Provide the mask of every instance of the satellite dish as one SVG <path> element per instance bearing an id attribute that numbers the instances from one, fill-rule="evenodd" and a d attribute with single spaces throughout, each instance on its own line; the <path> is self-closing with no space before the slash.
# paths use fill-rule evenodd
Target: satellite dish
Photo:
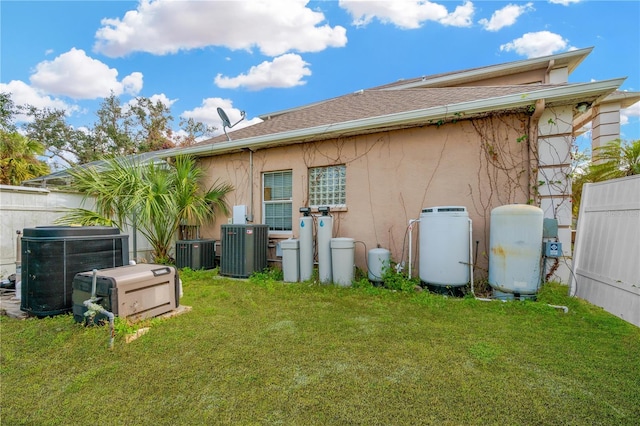
<path id="1" fill-rule="evenodd" d="M 227 133 L 226 128 L 232 128 L 245 118 L 245 111 L 241 111 L 241 118 L 237 122 L 232 125 L 231 124 L 229 119 L 227 115 L 224 110 L 220 107 L 218 107 L 217 110 L 218 114 L 221 119 L 223 123 L 223 129 L 228 141 L 230 141 L 231 140 Z"/>

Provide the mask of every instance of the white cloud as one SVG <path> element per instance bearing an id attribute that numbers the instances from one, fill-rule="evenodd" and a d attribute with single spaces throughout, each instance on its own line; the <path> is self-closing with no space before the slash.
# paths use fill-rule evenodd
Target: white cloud
<path id="1" fill-rule="evenodd" d="M 556 4 L 560 4 L 566 6 L 567 6 L 573 3 L 578 3 L 583 0 L 549 0 L 549 3 Z"/>
<path id="2" fill-rule="evenodd" d="M 519 38 L 500 46 L 500 51 L 513 51 L 528 58 L 550 55 L 556 52 L 567 48 L 568 41 L 564 39 L 559 35 L 548 31 L 539 31 L 541 32 L 527 33 Z"/>
<path id="3" fill-rule="evenodd" d="M 7 84 L 0 82 L 0 92 L 10 93 L 13 103 L 17 106 L 31 105 L 39 109 L 52 109 L 63 110 L 70 114 L 73 112 L 79 111 L 79 107 L 75 105 L 71 105 L 57 98 L 53 98 L 21 81 L 17 80 L 13 80 Z M 15 117 L 17 122 L 24 122 L 31 121 L 31 118 L 21 114 Z"/>
<path id="4" fill-rule="evenodd" d="M 466 27 L 471 25 L 474 8 L 472 2 L 468 1 L 457 7 L 450 15 L 444 5 L 424 0 L 400 1 L 373 1 L 351 0 L 340 0 L 339 5 L 350 13 L 353 19 L 353 24 L 357 26 L 365 26 L 376 18 L 383 23 L 390 23 L 404 29 L 413 29 L 418 28 L 426 21 L 435 21 L 444 25 Z"/>
<path id="5" fill-rule="evenodd" d="M 142 73 L 136 72 L 126 77 L 121 81 L 117 81 L 118 71 L 95 59 L 88 57 L 83 50 L 72 48 L 71 50 L 60 55 L 51 61 L 44 61 L 37 64 L 35 73 L 30 76 L 31 84 L 36 88 L 51 94 L 62 95 L 77 99 L 95 99 L 108 96 L 113 92 L 116 96 L 126 92 L 132 95 L 136 95 L 142 87 Z"/>
<path id="6" fill-rule="evenodd" d="M 533 3 L 529 2 L 529 3 L 522 5 L 510 4 L 494 12 L 489 20 L 486 19 L 482 19 L 478 22 L 488 31 L 497 31 L 504 27 L 513 25 L 520 16 L 525 12 L 534 10 Z"/>
<path id="7" fill-rule="evenodd" d="M 264 55 L 277 56 L 289 51 L 310 52 L 321 51 L 329 47 L 342 47 L 346 45 L 346 28 L 339 26 L 332 27 L 322 22 L 326 19 L 323 14 L 306 7 L 307 0 L 201 1 L 141 0 L 137 9 L 128 11 L 123 18 L 103 19 L 101 28 L 97 30 L 94 50 L 110 57 L 119 57 L 138 51 L 161 55 L 210 46 L 223 46 L 233 49 L 251 49 L 257 46 Z"/>
<path id="8" fill-rule="evenodd" d="M 215 83 L 218 87 L 225 88 L 232 88 L 245 87 L 251 90 L 259 90 L 270 87 L 281 88 L 287 88 L 306 84 L 303 77 L 311 75 L 311 71 L 306 65 L 310 65 L 302 59 L 299 55 L 290 53 L 277 57 L 271 62 L 265 61 L 258 65 L 253 67 L 245 74 L 241 74 L 235 77 L 226 77 L 219 74 L 215 77 Z"/>
<path id="9" fill-rule="evenodd" d="M 138 72 L 133 72 L 128 76 L 124 77 L 122 81 L 123 92 L 133 96 L 136 96 L 141 90 L 143 86 L 143 77 L 142 73 Z"/>
<path id="10" fill-rule="evenodd" d="M 460 6 L 457 6 L 455 10 L 450 14 L 438 21 L 444 25 L 459 27 L 468 27 L 472 25 L 472 21 L 473 15 L 475 10 L 472 2 L 469 1 Z"/>
<path id="11" fill-rule="evenodd" d="M 620 110 L 620 125 L 624 125 L 629 123 L 631 118 L 640 118 L 640 101 L 628 108 Z"/>
<path id="12" fill-rule="evenodd" d="M 223 133 L 223 124 L 217 112 L 218 107 L 222 108 L 227 115 L 232 125 L 234 125 L 233 130 L 235 130 L 262 122 L 262 120 L 256 117 L 250 120 L 246 119 L 239 121 L 242 117 L 240 110 L 234 107 L 231 99 L 215 98 L 207 98 L 203 100 L 201 106 L 188 111 L 183 112 L 180 116 L 186 119 L 193 118 L 196 122 L 200 122 L 217 128 L 216 135 Z"/>

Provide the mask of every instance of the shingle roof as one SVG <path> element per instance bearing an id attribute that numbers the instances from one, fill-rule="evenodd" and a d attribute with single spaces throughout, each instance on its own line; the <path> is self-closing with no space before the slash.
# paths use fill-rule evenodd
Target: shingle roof
<path id="1" fill-rule="evenodd" d="M 443 106 L 460 103 L 528 92 L 537 89 L 556 87 L 561 85 L 517 85 L 513 86 L 490 86 L 468 87 L 411 89 L 395 90 L 364 90 L 295 109 L 276 115 L 257 124 L 229 132 L 229 137 L 233 140 L 237 140 L 259 136 L 340 123 L 403 112 Z M 200 143 L 199 145 L 227 141 L 225 134 Z"/>

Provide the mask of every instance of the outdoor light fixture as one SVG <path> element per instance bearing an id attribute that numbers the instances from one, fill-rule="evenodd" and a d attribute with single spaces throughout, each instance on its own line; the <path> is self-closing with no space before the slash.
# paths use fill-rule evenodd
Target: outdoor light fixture
<path id="1" fill-rule="evenodd" d="M 318 206 L 318 210 L 322 215 L 323 216 L 328 216 L 330 211 L 330 207 L 328 206 L 320 206 L 319 208 Z"/>
<path id="2" fill-rule="evenodd" d="M 581 114 L 586 112 L 587 110 L 591 105 L 590 103 L 586 102 L 582 102 L 576 105 L 576 110 Z"/>

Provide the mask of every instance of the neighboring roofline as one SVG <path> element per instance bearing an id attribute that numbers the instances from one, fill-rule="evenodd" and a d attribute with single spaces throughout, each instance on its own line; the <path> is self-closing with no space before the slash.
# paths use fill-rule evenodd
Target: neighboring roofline
<path id="1" fill-rule="evenodd" d="M 624 82 L 625 78 L 620 78 L 595 82 L 570 84 L 562 86 L 548 87 L 536 90 L 536 86 L 531 86 L 531 91 L 527 92 L 442 106 L 434 107 L 348 121 L 258 136 L 237 140 L 167 150 L 164 154 L 175 155 L 182 154 L 200 156 L 211 156 L 247 150 L 253 151 L 269 147 L 298 143 L 321 139 L 325 139 L 377 129 L 379 130 L 415 124 L 423 124 L 453 117 L 457 114 L 462 114 L 467 117 L 492 111 L 513 109 L 526 107 L 540 99 L 545 99 L 547 104 L 565 102 L 591 96 L 603 97 L 614 91 Z"/>
<path id="2" fill-rule="evenodd" d="M 428 75 L 424 80 L 407 82 L 405 85 L 400 82 L 389 87 L 382 88 L 381 90 L 396 90 L 426 87 L 441 87 L 444 85 L 459 84 L 482 79 L 511 75 L 520 72 L 549 67 L 552 69 L 567 67 L 569 75 L 592 52 L 593 47 L 579 49 L 563 53 L 517 61 L 450 73 L 434 78 L 428 78 Z"/>

